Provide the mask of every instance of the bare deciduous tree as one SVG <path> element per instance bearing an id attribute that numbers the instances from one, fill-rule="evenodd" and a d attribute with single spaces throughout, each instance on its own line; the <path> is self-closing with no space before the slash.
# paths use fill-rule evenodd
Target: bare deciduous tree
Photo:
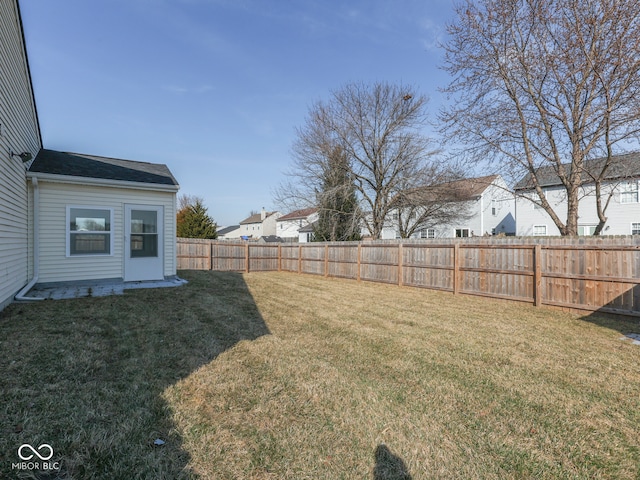
<path id="1" fill-rule="evenodd" d="M 446 54 L 444 67 L 454 79 L 445 90 L 453 97 L 452 106 L 442 113 L 446 135 L 466 144 L 466 153 L 475 159 L 490 159 L 501 164 L 504 173 L 516 176 L 528 175 L 540 206 L 544 208 L 563 235 L 577 235 L 578 207 L 583 185 L 590 182 L 595 188 L 600 232 L 606 221 L 606 209 L 612 192 L 603 193 L 602 184 L 609 176 L 617 154 L 624 151 L 625 142 L 638 138 L 640 124 L 640 0 L 465 0 L 456 7 L 457 20 L 447 28 L 451 38 L 444 46 Z M 567 216 L 562 219 L 546 198 L 538 176 L 539 170 L 547 173 L 550 166 L 566 192 Z"/>
<path id="2" fill-rule="evenodd" d="M 282 186 L 276 194 L 280 204 L 286 199 L 293 199 L 296 205 L 315 199 L 332 154 L 338 149 L 347 157 L 351 180 L 355 187 L 364 225 L 373 238 L 379 239 L 388 216 L 394 207 L 392 199 L 405 190 L 428 184 L 438 161 L 433 151 L 429 151 L 429 140 L 423 133 L 427 118 L 425 110 L 427 99 L 424 95 L 419 95 L 412 87 L 382 83 L 370 85 L 353 83 L 333 92 L 329 101 L 316 103 L 310 110 L 304 126 L 298 129 L 293 149 L 294 164 L 290 173 L 292 181 Z"/>
<path id="3" fill-rule="evenodd" d="M 177 206 L 177 210 L 180 211 L 185 209 L 199 202 L 199 203 L 204 204 L 204 200 L 201 196 L 185 194 L 183 193 L 178 196 L 177 201 L 178 205 Z"/>

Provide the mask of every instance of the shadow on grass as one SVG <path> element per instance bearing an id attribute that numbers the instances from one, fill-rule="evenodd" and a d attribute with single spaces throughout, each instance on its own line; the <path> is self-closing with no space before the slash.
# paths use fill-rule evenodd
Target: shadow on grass
<path id="1" fill-rule="evenodd" d="M 162 397 L 163 390 L 190 374 L 242 340 L 252 340 L 270 333 L 241 275 L 227 272 L 181 272 L 190 283 L 184 287 L 133 291 L 121 296 L 54 301 L 10 305 L 0 316 L 0 478 L 94 479 L 184 479 L 197 477 L 187 467 L 190 459 L 172 422 L 172 412 Z M 17 450 L 23 444 L 52 446 L 54 454 L 46 468 L 20 468 Z"/>
<path id="2" fill-rule="evenodd" d="M 596 325 L 618 331 L 623 335 L 628 336 L 631 341 L 640 334 L 640 316 L 626 315 L 624 313 L 632 313 L 635 315 L 640 315 L 640 285 L 636 285 L 609 302 L 605 305 L 591 314 L 583 316 L 582 319 Z"/>
<path id="3" fill-rule="evenodd" d="M 392 453 L 386 445 L 380 443 L 375 450 L 375 465 L 373 475 L 374 480 L 413 480 L 405 463 L 402 458 Z"/>

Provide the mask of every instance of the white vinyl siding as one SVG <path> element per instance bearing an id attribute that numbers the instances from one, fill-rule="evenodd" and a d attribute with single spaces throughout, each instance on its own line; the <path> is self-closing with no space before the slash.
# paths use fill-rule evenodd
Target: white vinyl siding
<path id="1" fill-rule="evenodd" d="M 40 180 L 40 282 L 51 282 L 119 278 L 124 278 L 124 206 L 129 203 L 141 205 L 162 205 L 164 209 L 164 276 L 176 275 L 175 244 L 175 194 L 171 192 L 162 192 L 134 189 L 76 185 L 51 182 Z M 71 205 L 88 205 L 94 208 L 113 209 L 111 232 L 113 246 L 111 255 L 95 255 L 67 256 L 67 236 L 68 232 L 66 223 L 67 209 Z"/>
<path id="2" fill-rule="evenodd" d="M 0 309 L 11 301 L 14 294 L 28 282 L 28 206 L 25 167 L 19 158 L 10 156 L 12 152 L 18 154 L 28 151 L 34 158 L 41 146 L 39 131 L 20 24 L 15 0 L 0 2 L 0 90 L 2 94 L 0 98 Z"/>

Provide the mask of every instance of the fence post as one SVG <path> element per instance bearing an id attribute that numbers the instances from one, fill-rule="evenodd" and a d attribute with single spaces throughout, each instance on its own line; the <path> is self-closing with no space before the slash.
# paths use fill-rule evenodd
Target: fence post
<path id="1" fill-rule="evenodd" d="M 361 267 L 361 242 L 359 242 L 357 248 L 357 281 L 361 281 L 361 275 L 360 271 Z"/>
<path id="2" fill-rule="evenodd" d="M 329 245 L 327 244 L 325 244 L 325 248 L 324 275 L 326 277 L 328 277 L 328 273 L 329 273 L 328 269 L 329 259 L 328 261 L 329 249 Z"/>
<path id="3" fill-rule="evenodd" d="M 208 270 L 213 270 L 214 247 L 214 242 L 210 242 L 209 254 L 208 259 Z"/>
<path id="4" fill-rule="evenodd" d="M 454 243 L 453 258 L 453 293 L 458 294 L 460 290 L 460 272 L 459 268 L 460 246 L 458 242 Z"/>
<path id="5" fill-rule="evenodd" d="M 403 285 L 403 244 L 399 242 L 398 247 L 398 285 L 401 286 Z"/>
<path id="6" fill-rule="evenodd" d="M 534 305 L 538 306 L 542 305 L 542 262 L 541 253 L 542 249 L 540 244 L 535 244 L 534 249 Z"/>
<path id="7" fill-rule="evenodd" d="M 298 250 L 298 274 L 300 274 L 302 270 L 302 245 L 299 245 Z"/>
<path id="8" fill-rule="evenodd" d="M 246 243 L 245 248 L 245 272 L 248 273 L 249 273 L 250 269 L 249 262 L 250 257 L 249 252 L 249 243 Z"/>
<path id="9" fill-rule="evenodd" d="M 278 272 L 281 272 L 282 252 L 282 245 L 280 244 L 278 244 Z"/>

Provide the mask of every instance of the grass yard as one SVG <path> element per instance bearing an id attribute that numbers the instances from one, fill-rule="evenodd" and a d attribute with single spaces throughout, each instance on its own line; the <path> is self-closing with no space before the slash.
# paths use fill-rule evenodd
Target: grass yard
<path id="1" fill-rule="evenodd" d="M 190 282 L 186 287 L 128 292 L 123 296 L 11 305 L 0 316 L 0 478 L 81 479 L 403 479 L 640 478 L 640 347 L 619 339 L 623 333 L 640 333 L 640 325 L 591 316 L 583 317 L 526 305 L 432 291 L 280 273 L 181 272 Z M 19 445 L 51 445 L 60 469 L 32 470 L 15 468 Z"/>

